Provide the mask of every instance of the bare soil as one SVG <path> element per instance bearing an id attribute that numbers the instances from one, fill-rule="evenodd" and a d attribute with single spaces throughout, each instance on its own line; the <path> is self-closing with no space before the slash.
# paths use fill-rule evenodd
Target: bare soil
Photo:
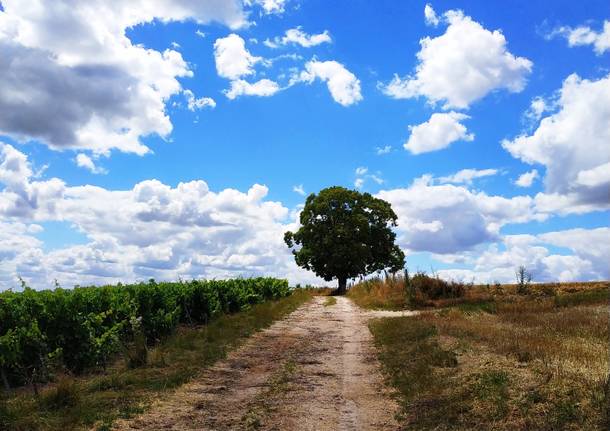
<path id="1" fill-rule="evenodd" d="M 163 399 L 155 400 L 147 412 L 136 418 L 116 422 L 115 430 L 238 430 L 245 429 L 268 430 L 397 430 L 399 426 L 395 419 L 398 408 L 390 390 L 384 384 L 366 321 L 371 317 L 379 317 L 361 310 L 346 297 L 337 297 L 336 305 L 324 306 L 325 297 L 316 297 L 283 320 L 256 334 L 224 360 L 203 372 L 200 376 Z"/>

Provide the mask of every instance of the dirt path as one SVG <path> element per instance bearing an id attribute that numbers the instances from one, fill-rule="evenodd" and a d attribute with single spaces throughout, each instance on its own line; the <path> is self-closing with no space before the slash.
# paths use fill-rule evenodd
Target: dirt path
<path id="1" fill-rule="evenodd" d="M 229 430 L 248 429 L 271 430 L 395 430 L 399 428 L 393 417 L 398 408 L 382 380 L 366 321 L 369 316 L 344 297 L 337 297 L 336 305 L 324 306 L 325 298 L 316 297 L 313 301 L 303 306 L 283 320 L 250 338 L 245 344 L 199 377 L 162 400 L 158 400 L 147 413 L 134 419 L 117 423 L 116 430 Z"/>

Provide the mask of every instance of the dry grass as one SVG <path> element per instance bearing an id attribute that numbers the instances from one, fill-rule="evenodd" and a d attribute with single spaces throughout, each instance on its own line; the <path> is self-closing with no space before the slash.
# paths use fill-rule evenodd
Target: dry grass
<path id="1" fill-rule="evenodd" d="M 608 429 L 610 355 L 609 350 L 609 312 L 607 299 L 590 286 L 581 284 L 570 294 L 562 285 L 556 295 L 534 296 L 502 302 L 497 300 L 491 313 L 480 307 L 455 307 L 436 313 L 428 313 L 415 317 L 401 317 L 373 323 L 371 327 L 381 351 L 381 358 L 392 382 L 402 394 L 404 419 L 409 429 L 417 429 L 578 430 Z M 445 355 L 456 354 L 458 366 L 450 368 L 438 365 L 428 356 L 418 354 L 423 346 L 437 346 Z M 570 306 L 569 301 L 556 301 L 564 295 L 582 294 L 583 290 L 591 293 L 580 298 L 578 302 L 595 304 Z M 428 337 L 413 336 L 413 327 L 427 328 Z M 407 351 L 409 355 L 397 362 L 387 356 L 389 351 L 398 358 Z M 413 381 L 423 380 L 429 383 L 413 390 Z M 427 364 L 434 365 L 423 372 L 419 369 Z M 396 335 L 388 338 L 388 331 Z"/>
<path id="2" fill-rule="evenodd" d="M 471 308 L 486 308 L 491 312 L 497 303 L 514 302 L 518 304 L 526 300 L 537 299 L 542 300 L 551 298 L 555 305 L 566 306 L 604 302 L 608 300 L 610 292 L 610 281 L 588 282 L 539 283 L 529 285 L 527 294 L 518 294 L 516 284 L 473 285 L 448 282 L 445 286 L 449 294 L 430 296 L 430 290 L 440 290 L 436 285 L 444 282 L 434 277 L 417 274 L 410 279 L 413 287 L 410 293 L 402 275 L 383 277 L 376 277 L 357 283 L 349 289 L 347 295 L 357 304 L 361 307 L 369 309 L 385 309 L 389 310 L 435 308 L 442 308 L 456 306 L 464 309 Z"/>
<path id="3" fill-rule="evenodd" d="M 409 302 L 405 290 L 405 285 L 403 277 L 399 276 L 395 277 L 390 277 L 386 279 L 379 278 L 375 278 L 361 282 L 351 287 L 347 294 L 355 303 L 361 307 L 369 309 L 379 309 L 398 310 L 408 308 Z"/>

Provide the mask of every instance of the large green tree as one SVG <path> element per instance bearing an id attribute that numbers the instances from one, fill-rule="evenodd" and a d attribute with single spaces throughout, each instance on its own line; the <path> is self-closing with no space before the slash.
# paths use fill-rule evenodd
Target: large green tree
<path id="1" fill-rule="evenodd" d="M 395 243 L 395 234 L 391 228 L 397 226 L 397 217 L 388 202 L 374 197 L 368 193 L 362 193 L 341 187 L 331 187 L 322 190 L 317 194 L 310 194 L 300 215 L 301 227 L 295 232 L 285 232 L 285 243 L 292 249 L 297 264 L 307 270 L 311 270 L 327 281 L 337 278 L 339 293 L 344 293 L 348 279 L 385 269 L 396 271 L 404 267 L 405 255 Z"/>

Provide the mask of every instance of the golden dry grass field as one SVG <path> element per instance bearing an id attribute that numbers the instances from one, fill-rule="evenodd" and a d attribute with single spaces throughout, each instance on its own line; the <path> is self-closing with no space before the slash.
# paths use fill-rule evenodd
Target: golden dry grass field
<path id="1" fill-rule="evenodd" d="M 437 430 L 454 429 L 533 430 L 609 430 L 609 371 L 610 367 L 608 287 L 610 282 L 594 283 L 566 283 L 530 285 L 526 294 L 516 294 L 516 286 L 467 286 L 461 297 L 431 300 L 416 298 L 416 305 L 428 310 L 416 316 L 378 319 L 370 323 L 388 381 L 398 390 L 402 408 L 402 422 L 407 429 Z M 373 281 L 353 288 L 350 294 L 357 303 L 369 307 L 394 309 L 410 305 L 401 280 Z"/>

